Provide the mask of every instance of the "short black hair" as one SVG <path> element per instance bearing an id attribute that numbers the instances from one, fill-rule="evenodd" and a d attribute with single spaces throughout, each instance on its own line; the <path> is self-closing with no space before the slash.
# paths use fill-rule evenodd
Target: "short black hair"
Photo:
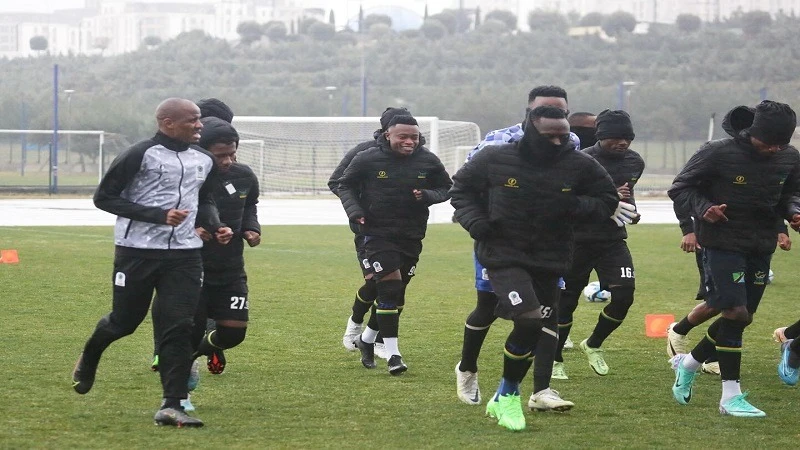
<path id="1" fill-rule="evenodd" d="M 557 107 L 549 105 L 545 105 L 534 108 L 529 114 L 529 117 L 531 121 L 541 118 L 560 119 L 566 119 L 567 117 L 566 113 L 561 109 Z"/>
<path id="2" fill-rule="evenodd" d="M 567 93 L 562 87 L 551 85 L 541 85 L 533 88 L 529 93 L 528 99 L 528 103 L 532 102 L 536 97 L 556 97 L 563 98 L 568 102 Z"/>
<path id="3" fill-rule="evenodd" d="M 393 126 L 398 124 L 413 125 L 418 126 L 418 122 L 413 116 L 409 115 L 398 115 L 393 117 L 388 123 L 387 130 Z"/>
<path id="4" fill-rule="evenodd" d="M 596 114 L 589 112 L 577 112 L 570 114 L 569 119 L 574 118 L 591 117 L 596 116 Z"/>

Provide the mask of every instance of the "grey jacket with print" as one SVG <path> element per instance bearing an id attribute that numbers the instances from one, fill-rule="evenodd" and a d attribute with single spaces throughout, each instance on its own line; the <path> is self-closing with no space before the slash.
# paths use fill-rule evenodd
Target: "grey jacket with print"
<path id="1" fill-rule="evenodd" d="M 115 227 L 115 244 L 119 247 L 144 250 L 180 250 L 201 249 L 203 242 L 195 232 L 195 222 L 213 233 L 220 227 L 219 216 L 213 200 L 213 185 L 210 181 L 216 173 L 213 155 L 200 147 L 179 142 L 159 132 L 152 138 L 135 144 L 116 158 L 103 178 L 94 195 L 94 203 L 98 208 L 118 216 Z M 175 227 L 165 224 L 169 209 L 181 209 L 190 211 L 188 217 L 179 225 Z"/>

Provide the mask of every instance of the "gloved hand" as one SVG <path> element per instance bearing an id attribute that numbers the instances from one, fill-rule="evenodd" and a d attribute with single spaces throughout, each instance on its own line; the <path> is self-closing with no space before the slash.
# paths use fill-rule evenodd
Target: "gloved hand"
<path id="1" fill-rule="evenodd" d="M 637 215 L 635 206 L 625 202 L 620 201 L 617 206 L 615 211 L 610 218 L 616 223 L 618 227 L 622 227 L 626 224 L 631 224 L 635 216 Z"/>
<path id="2" fill-rule="evenodd" d="M 492 233 L 493 229 L 489 221 L 482 220 L 477 222 L 476 222 L 470 227 L 469 232 L 470 236 L 475 240 L 481 240 L 485 239 Z"/>

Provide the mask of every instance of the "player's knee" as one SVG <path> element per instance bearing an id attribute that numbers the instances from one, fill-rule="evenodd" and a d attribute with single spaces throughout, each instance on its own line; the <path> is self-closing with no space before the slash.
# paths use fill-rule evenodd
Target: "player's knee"
<path id="1" fill-rule="evenodd" d="M 219 325 L 214 333 L 214 344 L 222 349 L 226 349 L 234 347 L 244 341 L 246 334 L 247 327 L 232 327 Z"/>
<path id="2" fill-rule="evenodd" d="M 359 288 L 358 293 L 358 297 L 362 302 L 367 303 L 372 303 L 378 295 L 377 283 L 374 279 L 370 278 L 365 280 L 364 284 Z"/>
<path id="3" fill-rule="evenodd" d="M 610 317 L 621 320 L 625 318 L 634 301 L 634 286 L 614 286 L 608 288 L 611 293 L 611 300 L 608 306 L 604 310 Z"/>
<path id="4" fill-rule="evenodd" d="M 377 309 L 395 309 L 403 303 L 402 299 L 405 288 L 405 283 L 399 279 L 383 279 L 377 283 Z"/>

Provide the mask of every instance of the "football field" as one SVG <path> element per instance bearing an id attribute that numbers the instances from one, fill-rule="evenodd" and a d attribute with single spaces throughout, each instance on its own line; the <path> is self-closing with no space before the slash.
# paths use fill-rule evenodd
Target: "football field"
<path id="1" fill-rule="evenodd" d="M 610 375 L 595 376 L 580 350 L 564 351 L 568 381 L 553 380 L 552 387 L 577 405 L 568 413 L 526 413 L 528 429 L 518 433 L 507 431 L 483 415 L 485 402 L 496 389 L 501 372 L 503 344 L 511 324 L 500 319 L 490 331 L 478 364 L 484 406 L 467 406 L 456 399 L 454 368 L 459 359 L 464 320 L 475 304 L 470 238 L 457 224 L 431 224 L 416 275 L 409 287 L 400 326 L 400 348 L 410 369 L 402 376 L 390 377 L 382 360 L 374 371 L 362 368 L 357 353 L 346 353 L 340 340 L 360 277 L 347 226 L 267 226 L 260 247 L 245 250 L 250 284 L 250 325 L 246 339 L 239 347 L 226 352 L 229 362 L 224 374 L 215 376 L 202 369 L 201 383 L 192 398 L 205 428 L 177 429 L 152 425 L 161 394 L 158 376 L 149 369 L 152 346 L 152 325 L 149 317 L 133 335 L 114 343 L 103 356 L 93 390 L 83 397 L 71 390 L 70 373 L 83 345 L 99 318 L 110 310 L 113 233 L 112 227 L 0 227 L 0 249 L 17 249 L 19 264 L 0 264 L 0 320 L 5 384 L 0 410 L 0 448 L 410 448 L 538 448 L 551 449 L 626 448 L 723 448 L 727 449 L 794 448 L 799 438 L 797 428 L 800 388 L 785 387 L 777 377 L 778 346 L 771 341 L 772 329 L 797 321 L 798 256 L 800 237 L 792 231 L 798 250 L 776 253 L 772 265 L 776 276 L 744 338 L 742 385 L 752 403 L 768 414 L 761 420 L 719 416 L 720 381 L 711 375 L 698 375 L 692 404 L 680 407 L 672 398 L 670 387 L 674 379 L 665 350 L 665 340 L 644 337 L 644 315 L 671 312 L 678 320 L 694 306 L 698 279 L 693 256 L 679 251 L 680 231 L 676 225 L 640 225 L 628 228 L 637 281 L 636 300 L 624 324 L 604 344 Z M 576 343 L 588 336 L 604 303 L 580 302 L 571 335 Z M 530 373 L 522 383 L 524 403 L 533 389 Z M 701 326 L 689 334 L 695 343 L 706 329 Z"/>

